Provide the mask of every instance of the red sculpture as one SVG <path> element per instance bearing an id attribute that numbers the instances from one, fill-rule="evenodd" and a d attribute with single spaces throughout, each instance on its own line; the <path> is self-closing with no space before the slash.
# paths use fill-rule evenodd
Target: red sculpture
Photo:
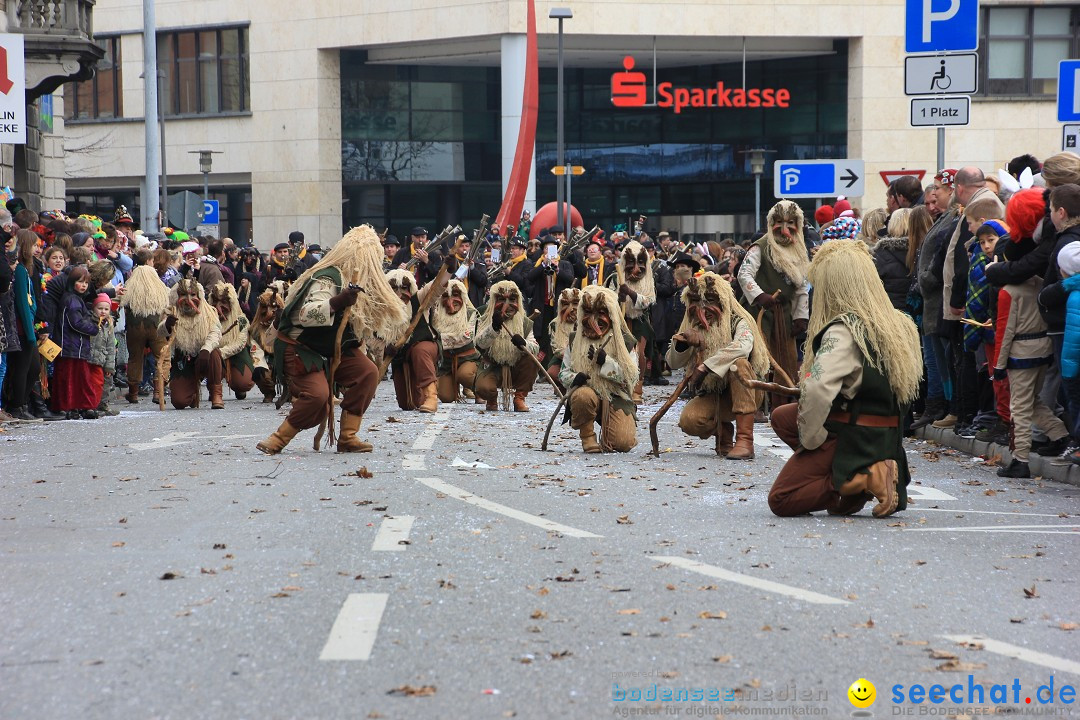
<path id="1" fill-rule="evenodd" d="M 500 228 L 505 228 L 509 225 L 517 226 L 520 220 L 529 183 L 535 143 L 538 109 L 538 57 L 535 7 L 534 0 L 527 0 L 528 5 L 527 18 L 527 34 L 526 67 L 521 117 L 518 138 L 512 170 L 500 209 L 495 220 Z M 532 227 L 536 227 L 535 219 Z"/>

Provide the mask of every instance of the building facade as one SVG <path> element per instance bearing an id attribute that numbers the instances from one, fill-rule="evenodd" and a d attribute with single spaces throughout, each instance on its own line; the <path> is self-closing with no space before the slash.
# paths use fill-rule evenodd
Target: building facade
<path id="1" fill-rule="evenodd" d="M 411 226 L 475 225 L 482 213 L 496 214 L 509 173 L 520 123 L 527 9 L 526 0 L 495 0 L 467 3 L 439 0 L 289 3 L 278 0 L 157 0 L 157 49 L 163 101 L 168 189 L 203 192 L 196 150 L 216 150 L 208 187 L 222 205 L 221 233 L 267 248 L 296 228 L 326 245 L 348 227 L 365 221 L 403 236 Z M 747 150 L 770 150 L 761 182 L 762 205 L 772 205 L 772 159 L 859 158 L 866 163 L 865 195 L 853 203 L 868 208 L 885 204 L 881 171 L 936 170 L 937 131 L 911 127 L 904 89 L 904 0 L 836 0 L 826 5 L 780 0 L 703 3 L 573 0 L 564 27 L 566 159 L 586 172 L 572 181 L 572 200 L 589 224 L 610 226 L 645 214 L 650 229 L 669 228 L 687 233 L 750 232 L 762 221 L 754 218 L 754 178 Z M 1078 56 L 1080 13 L 1074 3 L 981 1 L 979 93 L 973 97 L 970 125 L 946 131 L 946 164 L 976 164 L 989 173 L 1023 152 L 1045 157 L 1062 149 L 1054 102 L 1058 60 Z M 137 211 L 145 170 L 144 149 L 141 0 L 97 0 L 96 37 L 107 53 L 94 80 L 66 86 L 64 134 L 68 209 L 108 214 L 120 202 Z M 538 3 L 540 102 L 532 186 L 526 208 L 555 199 L 557 24 Z M 629 106 L 613 103 L 613 75 L 626 71 L 627 56 L 645 77 Z M 712 107 L 673 107 L 677 89 L 717 90 Z"/>

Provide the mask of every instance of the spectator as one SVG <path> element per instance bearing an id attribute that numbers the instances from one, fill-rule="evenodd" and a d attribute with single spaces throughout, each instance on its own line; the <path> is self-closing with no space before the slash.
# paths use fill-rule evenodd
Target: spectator
<path id="1" fill-rule="evenodd" d="M 98 389 L 97 415 L 112 416 L 118 415 L 119 411 L 111 409 L 109 405 L 109 395 L 106 389 L 112 386 L 112 376 L 116 367 L 116 340 L 114 332 L 114 321 L 112 315 L 112 300 L 105 293 L 99 293 L 94 298 L 91 316 L 99 331 L 91 339 L 90 368 L 92 385 Z M 142 364 L 141 357 L 139 363 L 140 371 Z"/>
<path id="2" fill-rule="evenodd" d="M 55 340 L 62 350 L 60 356 L 56 359 L 51 398 L 53 410 L 66 413 L 67 419 L 96 419 L 102 388 L 89 364 L 92 338 L 98 331 L 97 323 L 92 319 L 87 299 L 91 283 L 89 271 L 82 268 L 73 268 L 68 274 L 64 295 L 61 300 L 61 320 L 58 324 L 58 336 Z"/>
<path id="3" fill-rule="evenodd" d="M 893 308 L 900 310 L 907 310 L 907 296 L 910 285 L 911 271 L 907 264 L 909 245 L 908 230 L 910 209 L 901 209 L 894 212 L 889 219 L 887 236 L 880 239 L 873 250 L 874 261 L 878 275 L 882 282 Z"/>

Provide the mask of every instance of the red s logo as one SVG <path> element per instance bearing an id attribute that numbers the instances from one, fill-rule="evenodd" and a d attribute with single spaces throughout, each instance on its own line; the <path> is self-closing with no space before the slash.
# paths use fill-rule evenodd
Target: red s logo
<path id="1" fill-rule="evenodd" d="M 623 62 L 624 72 L 617 72 L 612 75 L 611 84 L 611 96 L 613 105 L 620 107 L 639 107 L 646 104 L 646 78 L 643 72 L 632 72 L 636 61 L 630 56 L 625 56 Z"/>

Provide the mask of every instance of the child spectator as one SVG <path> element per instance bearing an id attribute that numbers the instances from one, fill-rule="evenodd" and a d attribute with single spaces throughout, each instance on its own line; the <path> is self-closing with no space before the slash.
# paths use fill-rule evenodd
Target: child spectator
<path id="1" fill-rule="evenodd" d="M 1080 254 L 1080 218 L 1080 186 L 1071 183 L 1055 187 L 1050 194 L 1050 218 L 1057 232 L 1055 243 L 1063 242 L 1056 259 L 1058 271 L 1064 279 L 1059 283 L 1046 286 L 1039 300 L 1058 293 L 1068 293 L 1065 316 L 1066 321 L 1061 358 L 1061 372 L 1068 408 L 1067 423 L 1075 438 L 1080 432 L 1080 389 L 1080 291 Z M 1080 464 L 1080 450 L 1068 455 L 1073 463 Z"/>
<path id="2" fill-rule="evenodd" d="M 972 255 L 969 287 L 978 283 L 986 289 L 982 294 L 986 301 L 984 309 L 980 304 L 973 303 L 965 317 L 981 323 L 990 323 L 989 328 L 965 323 L 964 330 L 965 345 L 974 350 L 981 346 L 985 353 L 989 376 L 992 380 L 996 417 L 994 424 L 976 433 L 975 438 L 982 442 L 993 442 L 1004 446 L 1010 443 L 1010 430 L 1011 418 L 1008 379 L 994 379 L 997 357 L 997 343 L 993 324 L 996 317 L 998 288 L 991 286 L 985 275 L 985 266 L 995 255 L 995 251 L 1001 239 L 1010 240 L 1007 226 L 1003 221 L 989 220 L 976 229 L 975 234 L 980 253 Z"/>
<path id="3" fill-rule="evenodd" d="M 61 346 L 61 354 L 56 358 L 52 397 L 54 411 L 66 413 L 67 419 L 97 419 L 96 409 L 100 401 L 101 382 L 95 383 L 95 373 L 90 369 L 91 339 L 98 331 L 97 323 L 91 316 L 86 300 L 90 285 L 90 272 L 78 266 L 68 273 L 66 290 L 61 301 L 61 321 L 59 325 L 59 338 L 55 340 Z"/>
<path id="4" fill-rule="evenodd" d="M 120 413 L 110 410 L 108 403 L 108 394 L 105 389 L 111 387 L 112 376 L 115 370 L 116 343 L 114 322 L 112 316 L 112 300 L 105 293 L 99 293 L 94 300 L 92 314 L 98 332 L 91 338 L 90 354 L 90 370 L 94 386 L 97 390 L 99 397 L 97 408 L 99 414 L 114 415 Z"/>
<path id="5" fill-rule="evenodd" d="M 1053 362 L 1054 354 L 1053 345 L 1047 334 L 1047 325 L 1039 311 L 1037 296 L 1042 285 L 1041 277 L 1034 276 L 1021 283 L 1005 285 L 999 292 L 995 328 L 997 351 L 994 379 L 1009 378 L 1010 408 L 1013 426 L 1013 459 L 1009 465 L 998 470 L 998 476 L 1016 478 L 1030 477 L 1028 459 L 1031 446 L 1031 427 L 1034 422 L 1050 438 L 1050 446 L 1064 448 L 1070 436 L 1065 426 L 1042 401 L 1040 394 L 1047 369 Z M 1020 243 L 1000 243 L 998 248 L 1004 250 L 1007 260 L 1016 260 L 1023 250 Z"/>

